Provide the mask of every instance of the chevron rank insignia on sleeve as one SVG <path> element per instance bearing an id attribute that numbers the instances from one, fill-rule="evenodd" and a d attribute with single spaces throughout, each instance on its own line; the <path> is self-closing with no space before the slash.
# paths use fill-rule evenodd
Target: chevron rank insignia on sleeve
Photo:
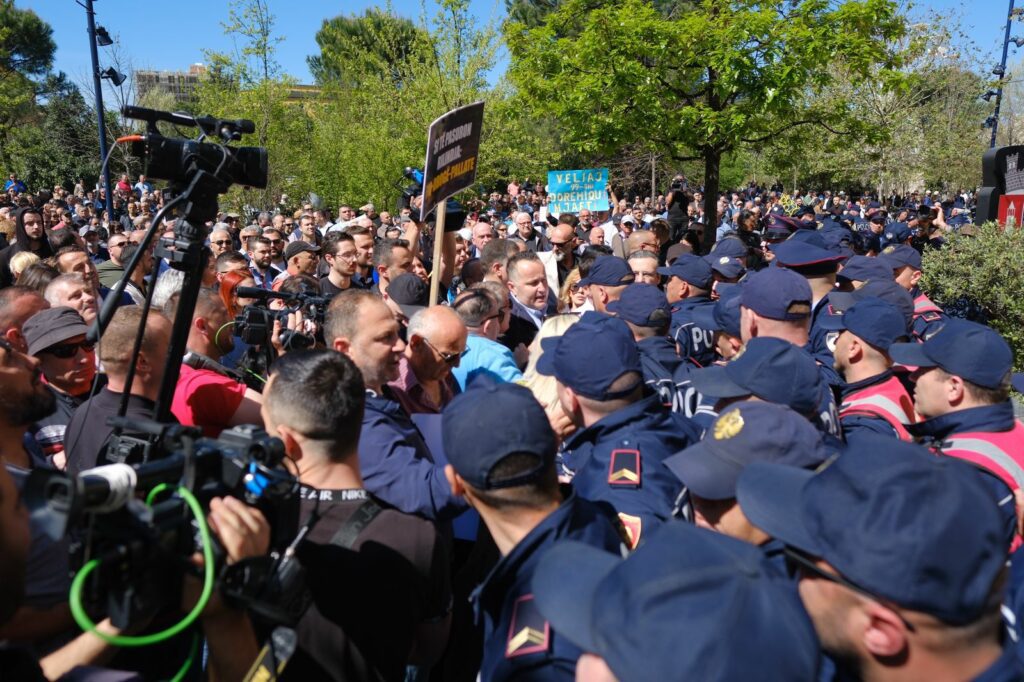
<path id="1" fill-rule="evenodd" d="M 618 486 L 634 488 L 639 488 L 641 484 L 641 463 L 639 450 L 633 449 L 618 449 L 612 451 L 610 461 L 608 483 L 612 486 Z"/>
<path id="2" fill-rule="evenodd" d="M 548 651 L 550 639 L 550 625 L 537 608 L 532 593 L 518 598 L 514 604 L 509 630 L 505 656 L 507 658 Z"/>

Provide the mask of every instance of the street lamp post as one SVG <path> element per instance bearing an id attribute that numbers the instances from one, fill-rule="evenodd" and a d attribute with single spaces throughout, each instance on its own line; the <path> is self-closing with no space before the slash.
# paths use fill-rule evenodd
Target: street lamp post
<path id="1" fill-rule="evenodd" d="M 107 145 L 102 94 L 102 83 L 98 60 L 97 41 L 93 0 L 84 0 L 87 15 L 88 29 L 94 86 L 96 112 L 97 116 L 100 159 L 102 164 L 107 156 Z M 108 223 L 113 221 L 112 188 L 110 178 L 109 163 L 102 168 L 103 183 L 105 188 L 105 207 Z"/>
<path id="2" fill-rule="evenodd" d="M 1005 79 L 1007 57 L 1010 40 L 1011 26 L 1014 19 L 1014 8 L 1015 0 L 1010 0 L 1007 16 L 1002 54 L 999 70 L 995 73 L 1000 79 L 999 85 L 996 91 L 996 99 L 995 108 L 992 117 L 992 131 L 990 144 L 990 148 L 995 148 L 1000 112 L 1001 102 L 1003 91 L 1003 83 Z"/>

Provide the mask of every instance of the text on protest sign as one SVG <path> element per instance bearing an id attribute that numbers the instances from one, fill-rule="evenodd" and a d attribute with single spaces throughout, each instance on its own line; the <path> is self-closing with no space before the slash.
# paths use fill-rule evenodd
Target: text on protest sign
<path id="1" fill-rule="evenodd" d="M 593 211 L 605 211 L 609 209 L 607 190 L 608 168 L 599 169 L 552 171 L 548 171 L 548 209 L 551 214 L 576 213 L 584 208 Z"/>
<path id="2" fill-rule="evenodd" d="M 477 102 L 451 111 L 435 120 L 429 128 L 426 158 L 424 168 L 423 197 L 420 219 L 425 220 L 427 215 L 436 206 L 458 192 L 472 185 L 475 180 L 483 115 L 483 102 Z"/>

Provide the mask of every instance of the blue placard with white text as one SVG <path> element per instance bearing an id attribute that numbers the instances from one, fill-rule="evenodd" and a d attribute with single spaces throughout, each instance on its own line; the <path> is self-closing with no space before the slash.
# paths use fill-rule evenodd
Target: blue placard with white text
<path id="1" fill-rule="evenodd" d="M 584 208 L 594 212 L 609 210 L 609 204 L 607 190 L 608 168 L 599 169 L 548 171 L 548 213 L 556 215 L 563 213 L 577 213 Z"/>

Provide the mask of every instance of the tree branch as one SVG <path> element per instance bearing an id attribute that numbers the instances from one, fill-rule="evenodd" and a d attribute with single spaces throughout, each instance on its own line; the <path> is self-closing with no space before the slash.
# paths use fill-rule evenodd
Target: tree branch
<path id="1" fill-rule="evenodd" d="M 826 123 L 818 119 L 805 119 L 792 122 L 763 136 L 755 138 L 742 138 L 742 142 L 749 144 L 755 144 L 763 142 L 782 133 L 797 127 L 810 124 L 819 126 L 836 135 L 850 135 L 851 131 L 838 130 Z"/>

